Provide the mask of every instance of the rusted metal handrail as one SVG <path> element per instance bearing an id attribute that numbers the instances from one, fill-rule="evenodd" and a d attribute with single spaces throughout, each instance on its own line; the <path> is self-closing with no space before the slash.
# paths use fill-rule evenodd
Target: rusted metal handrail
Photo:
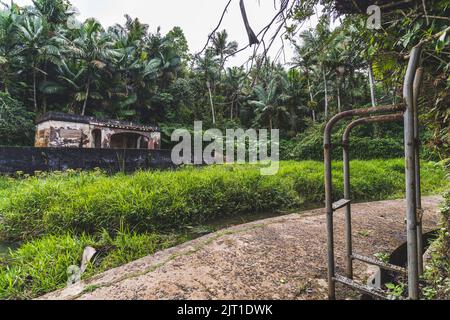
<path id="1" fill-rule="evenodd" d="M 334 223 L 333 214 L 334 216 L 333 201 L 332 172 L 331 149 L 332 148 L 331 143 L 332 131 L 335 125 L 340 121 L 348 118 L 352 118 L 358 116 L 366 116 L 384 113 L 392 113 L 405 110 L 405 104 L 397 104 L 395 105 L 382 106 L 371 108 L 357 109 L 343 112 L 333 117 L 328 123 L 325 130 L 324 145 L 325 179 L 325 193 L 327 217 L 327 233 L 328 255 L 328 275 L 329 299 L 334 300 L 335 298 L 335 266 L 334 243 L 333 227 Z"/>
<path id="2" fill-rule="evenodd" d="M 412 50 L 405 79 L 403 92 L 404 98 L 404 104 L 346 111 L 338 114 L 329 121 L 325 129 L 324 141 L 325 187 L 327 219 L 328 268 L 329 298 L 335 300 L 335 286 L 337 282 L 343 283 L 366 293 L 373 294 L 373 289 L 353 281 L 353 260 L 358 260 L 392 270 L 397 267 L 367 258 L 352 253 L 351 224 L 350 176 L 349 159 L 349 137 L 352 129 L 356 126 L 364 123 L 390 121 L 401 119 L 401 115 L 397 114 L 374 117 L 373 115 L 400 112 L 404 112 L 405 168 L 406 180 L 406 195 L 407 205 L 406 209 L 407 229 L 408 267 L 407 271 L 408 279 L 408 292 L 409 298 L 415 300 L 419 298 L 419 273 L 421 269 L 423 244 L 422 237 L 422 213 L 421 206 L 419 142 L 418 99 L 423 78 L 423 70 L 418 67 L 422 50 L 420 44 Z M 354 121 L 348 127 L 343 138 L 344 142 L 345 198 L 333 204 L 332 164 L 331 159 L 331 136 L 333 128 L 339 121 L 357 116 L 372 116 L 367 118 Z M 346 219 L 347 259 L 347 278 L 337 275 L 335 271 L 334 240 L 334 233 L 333 216 L 335 211 L 347 206 Z"/>
<path id="3" fill-rule="evenodd" d="M 353 129 L 358 126 L 367 124 L 376 123 L 385 123 L 398 121 L 402 119 L 404 115 L 403 112 L 401 113 L 392 114 L 388 115 L 374 116 L 363 118 L 356 120 L 349 124 L 344 133 L 343 138 L 343 143 L 344 145 L 349 143 L 350 139 L 350 135 Z M 402 111 L 405 111 L 406 109 L 404 106 Z"/>
<path id="4" fill-rule="evenodd" d="M 385 123 L 398 121 L 402 120 L 404 116 L 403 113 L 398 113 L 389 115 L 375 116 L 364 118 L 356 120 L 349 124 L 344 133 L 343 138 L 343 156 L 344 178 L 344 199 L 351 199 L 350 174 L 350 134 L 355 127 L 372 123 Z M 348 279 L 353 279 L 353 246 L 352 242 L 351 207 L 351 203 L 348 203 L 346 207 L 345 227 L 346 247 L 346 264 L 347 266 L 346 271 Z"/>
<path id="5" fill-rule="evenodd" d="M 349 118 L 360 116 L 365 116 L 378 114 L 385 113 L 390 113 L 402 111 L 405 111 L 405 106 L 404 102 L 399 104 L 387 105 L 375 107 L 367 108 L 356 109 L 342 112 L 336 115 L 329 120 L 325 129 L 325 141 L 324 145 L 326 147 L 331 145 L 331 134 L 334 127 L 339 121 Z"/>
<path id="6" fill-rule="evenodd" d="M 349 150 L 350 135 L 353 129 L 358 126 L 373 123 L 383 123 L 399 121 L 403 119 L 403 113 L 398 113 L 396 114 L 379 116 L 375 116 L 359 119 L 349 124 L 344 133 L 343 138 L 343 153 L 344 175 L 344 199 L 351 199 L 350 174 L 350 148 Z M 351 214 L 351 202 L 346 207 L 345 230 L 347 249 L 346 259 L 347 269 L 347 276 L 349 279 L 353 279 L 353 252 L 352 237 Z"/>

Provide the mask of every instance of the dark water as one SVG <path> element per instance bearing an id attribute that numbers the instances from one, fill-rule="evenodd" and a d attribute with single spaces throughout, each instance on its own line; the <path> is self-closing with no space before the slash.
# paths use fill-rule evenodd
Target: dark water
<path id="1" fill-rule="evenodd" d="M 10 243 L 4 243 L 0 242 L 0 258 L 3 258 L 9 255 L 10 248 L 12 250 L 18 249 L 19 245 L 20 244 Z"/>
<path id="2" fill-rule="evenodd" d="M 205 222 L 203 225 L 192 227 L 187 230 L 188 234 L 194 239 L 200 236 L 212 233 L 232 227 L 249 223 L 261 220 L 290 215 L 296 213 L 300 213 L 310 210 L 318 209 L 323 207 L 323 204 L 311 204 L 302 206 L 302 208 L 279 212 L 262 212 L 246 214 L 236 215 L 238 216 L 225 217 L 217 218 L 212 221 Z"/>
<path id="3" fill-rule="evenodd" d="M 278 212 L 264 212 L 245 214 L 234 216 L 217 218 L 212 221 L 205 222 L 204 224 L 191 227 L 186 227 L 185 231 L 189 237 L 189 238 L 194 239 L 202 236 L 208 234 L 235 226 L 249 223 L 261 220 L 288 215 L 295 213 L 300 213 L 304 211 L 316 209 L 323 207 L 321 204 L 312 204 L 308 205 L 305 205 L 301 208 L 288 211 Z M 21 244 L 15 243 L 10 243 L 0 242 L 0 259 L 8 256 L 10 251 L 11 250 L 15 250 L 19 248 Z"/>

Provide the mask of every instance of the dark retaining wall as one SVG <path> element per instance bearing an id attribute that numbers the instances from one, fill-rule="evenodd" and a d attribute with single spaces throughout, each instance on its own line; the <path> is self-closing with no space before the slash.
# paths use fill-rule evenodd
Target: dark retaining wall
<path id="1" fill-rule="evenodd" d="M 141 169 L 148 169 L 152 168 L 161 169 L 165 169 L 174 167 L 171 159 L 171 150 L 148 150 L 126 149 L 90 149 L 68 148 L 45 148 L 23 147 L 0 147 L 0 174 L 15 174 L 18 170 L 32 175 L 35 171 L 64 171 L 70 169 L 79 169 L 88 170 L 99 168 L 113 174 L 120 171 L 131 172 Z"/>

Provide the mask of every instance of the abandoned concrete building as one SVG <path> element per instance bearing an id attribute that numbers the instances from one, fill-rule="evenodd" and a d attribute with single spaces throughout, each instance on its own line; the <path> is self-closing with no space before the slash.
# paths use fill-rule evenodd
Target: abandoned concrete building
<path id="1" fill-rule="evenodd" d="M 161 136 L 160 129 L 156 126 L 146 126 L 138 125 L 133 123 L 114 120 L 101 120 L 91 117 L 54 112 L 50 112 L 42 116 L 37 122 L 35 143 L 35 147 L 58 147 L 81 148 L 114 149 L 139 149 L 158 150 L 161 146 Z"/>

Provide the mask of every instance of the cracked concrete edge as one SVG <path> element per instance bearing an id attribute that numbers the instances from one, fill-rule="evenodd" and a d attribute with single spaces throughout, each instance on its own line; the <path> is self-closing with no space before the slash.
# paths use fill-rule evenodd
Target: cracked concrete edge
<path id="1" fill-rule="evenodd" d="M 58 299 L 75 300 L 80 298 L 86 294 L 92 293 L 98 289 L 112 286 L 122 281 L 142 276 L 155 271 L 172 261 L 180 257 L 193 255 L 215 241 L 229 235 L 234 235 L 241 234 L 270 225 L 274 223 L 279 223 L 285 220 L 278 217 L 264 222 L 266 223 L 257 222 L 235 227 L 214 233 L 163 251 L 158 252 L 151 256 L 145 257 L 131 263 L 141 263 L 149 266 L 145 270 L 138 272 L 134 272 L 128 273 L 122 276 L 117 276 L 117 269 L 127 267 L 123 265 L 87 279 L 78 284 L 66 288 L 49 294 L 39 298 L 37 300 L 53 299 L 58 294 Z M 110 278 L 110 280 L 102 282 L 102 279 L 107 279 Z M 291 217 L 299 214 L 293 214 Z"/>
<path id="2" fill-rule="evenodd" d="M 125 276 L 120 276 L 117 272 L 119 268 L 123 271 L 127 264 L 106 271 L 86 279 L 75 285 L 61 289 L 38 298 L 37 300 L 46 300 L 55 298 L 73 300 L 80 298 L 86 294 L 91 293 L 100 288 L 111 286 L 124 280 L 144 275 L 154 271 L 160 268 L 179 257 L 184 256 L 192 255 L 213 242 L 223 237 L 230 235 L 238 234 L 272 225 L 313 216 L 318 216 L 326 213 L 322 208 L 267 219 L 262 221 L 257 221 L 231 227 L 227 229 L 203 236 L 199 238 L 156 253 L 137 260 L 130 263 L 146 266 L 151 265 L 143 271 L 139 272 L 132 272 Z M 107 281 L 101 281 L 105 279 L 110 279 Z"/>
<path id="3" fill-rule="evenodd" d="M 134 264 L 141 264 L 148 267 L 143 271 L 139 272 L 132 272 L 125 276 L 120 276 L 117 272 L 119 268 L 123 271 L 124 267 L 126 269 L 127 265 L 123 265 L 106 271 L 86 279 L 75 285 L 61 289 L 38 298 L 36 300 L 49 300 L 57 298 L 62 299 L 75 300 L 81 298 L 83 295 L 91 293 L 98 289 L 111 286 L 122 281 L 147 274 L 156 270 L 164 266 L 168 263 L 182 256 L 192 255 L 213 242 L 225 236 L 243 233 L 256 229 L 265 227 L 271 225 L 304 218 L 312 216 L 318 216 L 324 213 L 324 209 L 315 209 L 283 216 L 271 218 L 261 221 L 257 221 L 231 227 L 227 229 L 203 236 L 199 238 L 159 252 L 132 262 Z M 108 281 L 103 279 L 109 279 Z"/>

